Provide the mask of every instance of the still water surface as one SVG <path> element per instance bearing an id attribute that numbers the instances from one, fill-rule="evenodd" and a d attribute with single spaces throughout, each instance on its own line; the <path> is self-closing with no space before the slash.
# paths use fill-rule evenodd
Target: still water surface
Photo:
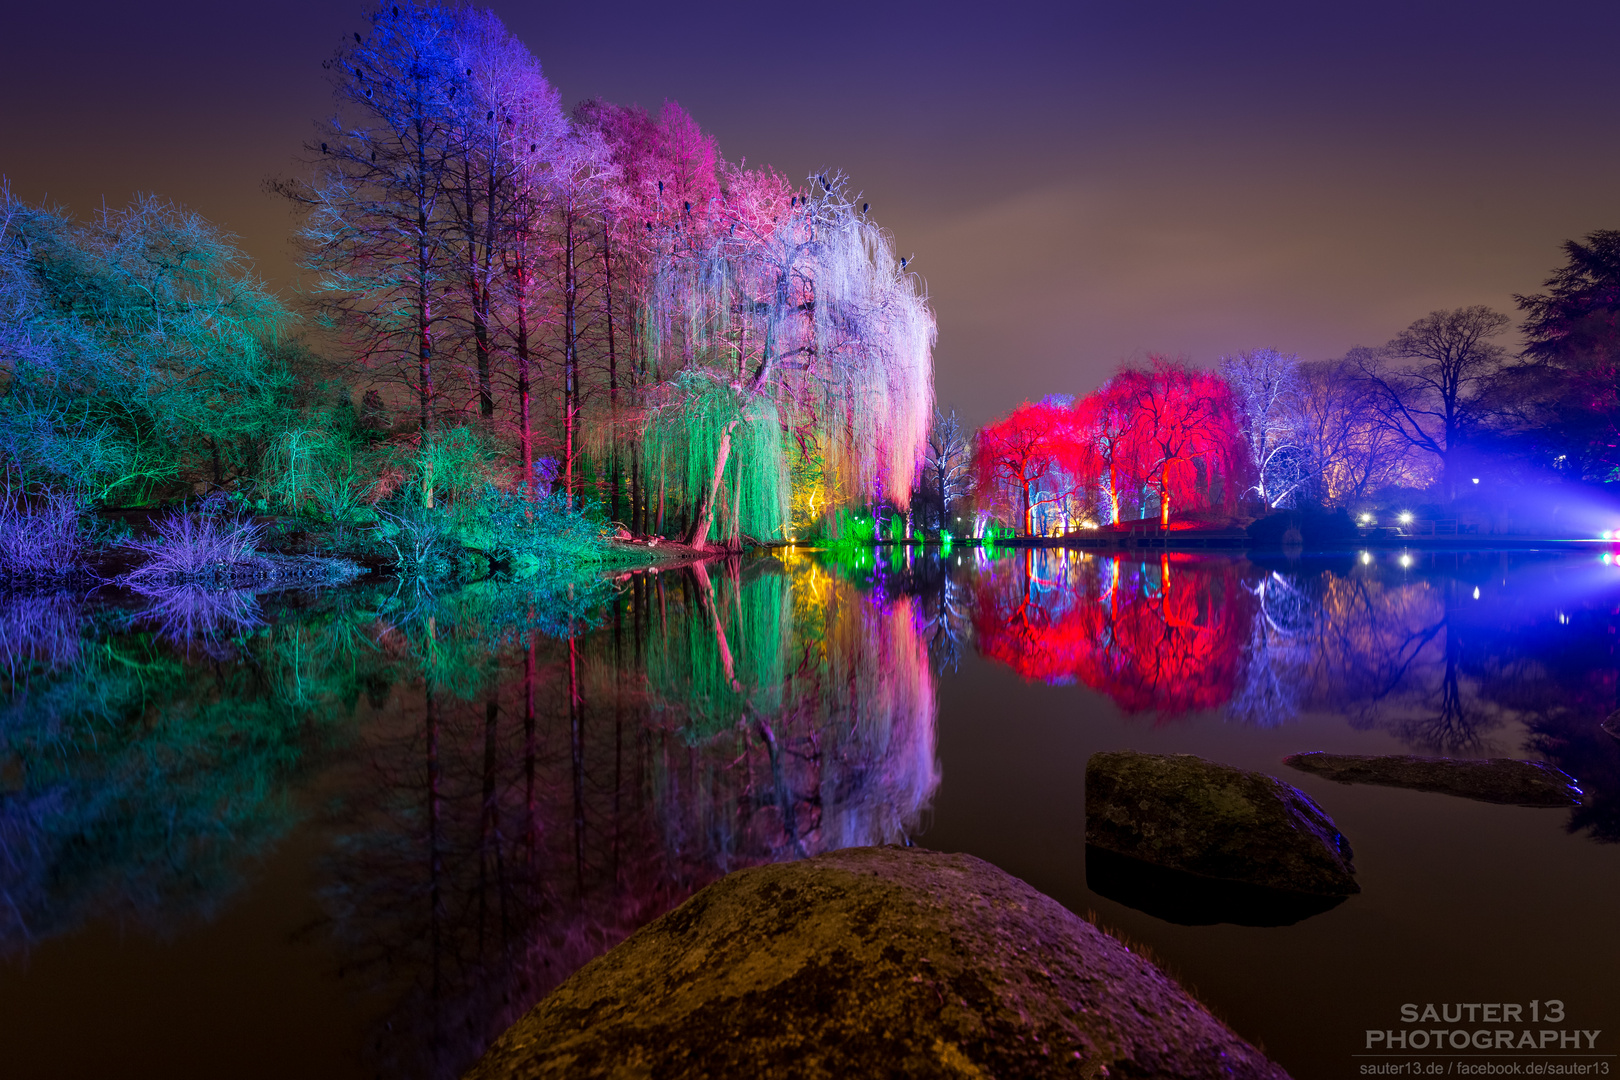
<path id="1" fill-rule="evenodd" d="M 1565 1001 L 1571 1025 L 1620 1036 L 1620 744 L 1598 725 L 1616 706 L 1620 571 L 1595 554 L 1391 553 L 1274 563 L 1195 555 L 1121 559 L 1056 552 L 970 553 L 841 558 L 800 552 L 555 590 L 491 582 L 442 594 L 391 584 L 319 594 L 17 595 L 0 598 L 0 671 L 10 688 L 0 719 L 0 1058 L 5 1076 L 450 1077 L 567 973 L 730 869 L 853 845 L 902 841 L 979 855 L 1139 943 L 1299 1078 L 1358 1075 L 1364 1029 L 1398 1027 L 1402 1003 Z M 1328 911 L 1279 927 L 1223 924 L 1086 874 L 1083 770 L 1094 751 L 1187 752 L 1280 776 L 1316 798 L 1353 844 L 1363 892 Z M 1302 750 L 1539 757 L 1578 777 L 1590 799 L 1574 811 L 1500 807 L 1434 794 L 1340 785 L 1285 768 L 1282 757 Z"/>

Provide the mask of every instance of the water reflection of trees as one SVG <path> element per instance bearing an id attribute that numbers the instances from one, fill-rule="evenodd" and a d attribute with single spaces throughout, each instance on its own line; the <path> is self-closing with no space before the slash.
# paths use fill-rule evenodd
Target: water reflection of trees
<path id="1" fill-rule="evenodd" d="M 1128 713 L 1150 711 L 1164 718 L 1222 706 L 1226 719 L 1262 727 L 1283 724 L 1308 711 L 1343 714 L 1355 728 L 1387 730 L 1416 752 L 1466 756 L 1534 754 L 1580 778 L 1592 797 L 1571 819 L 1600 839 L 1620 839 L 1620 745 L 1597 727 L 1618 702 L 1613 649 L 1620 623 L 1612 579 L 1591 577 L 1592 565 L 1477 553 L 1262 565 L 1239 559 L 1168 555 L 1144 560 L 1051 551 L 1026 551 L 982 567 L 976 575 L 975 624 L 980 650 L 1029 678 L 1052 682 L 1078 681 L 1111 697 Z M 1516 746 L 1515 724 L 1528 735 Z"/>
<path id="2" fill-rule="evenodd" d="M 0 715 L 0 956 L 99 918 L 132 916 L 163 932 L 208 915 L 241 884 L 243 871 L 299 820 L 297 791 L 317 766 L 340 762 L 327 790 L 341 793 L 324 813 L 338 846 L 322 863 L 327 924 L 345 958 L 343 970 L 394 1003 L 376 1031 L 375 1066 L 386 1075 L 456 1076 L 497 1032 L 575 968 L 730 868 L 852 845 L 905 840 L 938 784 L 927 606 L 904 589 L 859 588 L 804 557 L 699 567 L 551 589 L 488 581 L 441 597 L 415 587 L 276 597 L 169 597 L 161 608 L 98 606 L 70 593 L 0 598 L 0 673 L 11 691 Z M 205 618 L 245 610 L 251 619 Z"/>
<path id="3" fill-rule="evenodd" d="M 1232 697 L 1240 667 L 1245 632 L 1251 620 L 1253 603 L 1235 563 L 1172 552 L 1143 558 L 1099 557 L 1079 552 L 1026 550 L 1014 559 L 985 566 L 976 577 L 975 636 L 981 653 L 1008 664 L 1026 678 L 1058 683 L 1078 681 L 1113 698 L 1127 713 L 1152 711 L 1162 718 L 1220 706 Z"/>
<path id="4" fill-rule="evenodd" d="M 287 789 L 337 740 L 353 700 L 353 681 L 343 671 L 324 670 L 319 681 L 297 675 L 300 653 L 329 650 L 328 631 L 345 620 L 336 602 L 305 612 L 303 618 L 231 640 L 176 645 L 148 629 L 142 612 L 93 607 L 77 594 L 59 593 L 0 595 L 0 674 L 7 692 L 0 714 L 0 958 L 24 952 L 46 938 L 74 930 L 91 918 L 116 917 L 164 934 L 210 913 L 242 883 L 243 869 L 297 820 Z"/>
<path id="5" fill-rule="evenodd" d="M 862 592 L 804 558 L 631 576 L 595 626 L 553 638 L 529 632 L 485 650 L 485 670 L 452 689 L 439 678 L 444 657 L 464 635 L 488 642 L 487 628 L 445 615 L 392 628 L 379 640 L 415 662 L 419 671 L 395 684 L 385 719 L 367 737 L 368 784 L 341 824 L 345 846 L 331 859 L 330 905 L 352 967 L 387 985 L 398 1004 L 377 1047 L 379 1069 L 390 1075 L 457 1075 L 494 1035 L 575 968 L 729 869 L 851 845 L 904 840 L 939 782 L 934 749 L 934 683 L 914 601 Z"/>

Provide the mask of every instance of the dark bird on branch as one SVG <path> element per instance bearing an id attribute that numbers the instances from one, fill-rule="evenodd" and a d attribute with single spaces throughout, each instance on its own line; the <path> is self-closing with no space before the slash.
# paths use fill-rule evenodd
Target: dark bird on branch
<path id="1" fill-rule="evenodd" d="M 531 143 L 529 150 L 532 153 L 536 152 L 537 148 L 537 144 Z"/>
<path id="2" fill-rule="evenodd" d="M 862 209 L 862 213 L 865 214 L 869 212 L 869 203 L 863 203 Z"/>
<path id="3" fill-rule="evenodd" d="M 354 35 L 355 42 L 358 44 L 361 43 L 361 36 L 359 32 L 355 32 Z"/>
<path id="4" fill-rule="evenodd" d="M 653 227 L 652 221 L 646 221 L 646 230 L 651 231 Z"/>
<path id="5" fill-rule="evenodd" d="M 664 181 L 659 179 L 658 184 L 658 190 L 661 196 L 664 191 Z"/>
<path id="6" fill-rule="evenodd" d="M 489 110 L 486 116 L 486 121 L 493 120 L 495 114 L 493 110 Z"/>
<path id="7" fill-rule="evenodd" d="M 327 143 L 323 142 L 321 144 L 321 150 L 323 154 L 329 152 Z"/>
<path id="8" fill-rule="evenodd" d="M 447 89 L 447 98 L 453 99 L 457 91 L 457 87 L 453 85 Z"/>
<path id="9" fill-rule="evenodd" d="M 375 163 L 377 155 L 376 151 L 372 149 L 370 157 L 371 162 Z"/>
<path id="10" fill-rule="evenodd" d="M 396 20 L 399 16 L 399 10 L 397 6 L 392 7 L 392 15 Z"/>
<path id="11" fill-rule="evenodd" d="M 372 99 L 373 95 L 373 90 L 367 87 L 365 95 L 368 99 Z"/>
<path id="12" fill-rule="evenodd" d="M 684 208 L 685 212 L 690 213 L 692 207 L 690 202 L 686 201 L 684 204 Z"/>
<path id="13" fill-rule="evenodd" d="M 909 259 L 903 256 L 900 261 L 900 267 L 903 271 L 905 269 L 909 261 Z"/>

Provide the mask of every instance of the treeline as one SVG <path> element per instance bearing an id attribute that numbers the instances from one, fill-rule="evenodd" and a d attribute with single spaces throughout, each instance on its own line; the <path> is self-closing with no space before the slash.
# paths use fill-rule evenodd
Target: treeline
<path id="1" fill-rule="evenodd" d="M 309 211 L 301 236 L 326 320 L 365 374 L 372 416 L 422 453 L 464 430 L 501 448 L 503 478 L 534 496 L 554 489 L 575 505 L 590 501 L 637 535 L 677 535 L 697 545 L 785 539 L 840 504 L 888 499 L 905 506 L 932 405 L 933 315 L 891 243 L 837 174 L 818 175 L 799 189 L 771 170 L 731 164 L 680 106 L 667 102 L 657 114 L 593 99 L 566 115 L 534 56 L 486 10 L 404 5 L 380 8 L 328 64 L 339 110 L 310 146 L 309 177 L 275 186 Z M 415 479 L 422 504 L 432 506 L 440 478 L 428 472 Z"/>
<path id="2" fill-rule="evenodd" d="M 1150 518 L 1161 523 L 1254 517 L 1282 508 L 1348 508 L 1370 514 L 1398 503 L 1446 516 L 1470 515 L 1516 529 L 1548 514 L 1550 505 L 1525 495 L 1549 484 L 1588 492 L 1565 500 L 1603 503 L 1602 488 L 1620 479 L 1620 232 L 1600 231 L 1564 245 L 1567 262 L 1546 281 L 1546 293 L 1518 297 L 1525 347 L 1515 354 L 1498 340 L 1513 326 L 1510 316 L 1481 306 L 1431 312 L 1379 347 L 1356 347 L 1340 359 L 1311 362 L 1267 348 L 1222 358 L 1216 371 L 1197 370 L 1181 360 L 1152 357 L 1143 365 L 1127 365 L 1095 392 L 1081 399 L 1055 396 L 1023 405 L 979 432 L 972 451 L 973 484 L 923 480 L 933 507 L 974 494 L 978 519 L 999 521 L 1029 535 Z M 967 454 L 934 449 L 934 458 L 959 469 Z"/>
<path id="3" fill-rule="evenodd" d="M 397 550 L 455 537 L 462 546 L 487 544 L 490 514 L 511 520 L 513 500 L 709 548 L 788 539 L 835 522 L 841 506 L 907 505 L 932 413 L 933 316 L 917 280 L 840 174 L 818 174 L 799 187 L 771 170 L 725 162 L 712 138 L 672 101 L 656 112 L 592 100 L 567 113 L 532 54 L 489 11 L 437 4 L 385 4 L 326 63 L 337 107 L 308 146 L 304 173 L 269 186 L 299 206 L 307 287 L 296 314 L 260 283 L 230 239 L 197 217 L 152 197 L 86 223 L 5 196 L 0 224 L 0 454 L 13 494 L 67 491 L 95 506 L 145 506 L 214 491 L 260 513 L 289 515 L 338 537 L 390 530 Z"/>

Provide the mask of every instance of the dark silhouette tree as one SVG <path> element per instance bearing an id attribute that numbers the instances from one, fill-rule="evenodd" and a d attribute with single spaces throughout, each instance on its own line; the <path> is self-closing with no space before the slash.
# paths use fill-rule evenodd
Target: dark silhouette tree
<path id="1" fill-rule="evenodd" d="M 1536 384 L 1523 396 L 1538 406 L 1531 418 L 1530 436 L 1543 447 L 1541 456 L 1561 471 L 1579 477 L 1612 479 L 1620 467 L 1620 304 L 1620 231 L 1600 230 L 1564 244 L 1566 263 L 1544 282 L 1548 292 L 1514 296 L 1525 318 L 1520 328 L 1526 340 L 1524 355 L 1536 363 Z"/>
<path id="2" fill-rule="evenodd" d="M 1351 355 L 1372 392 L 1372 404 L 1384 426 L 1414 448 L 1438 459 L 1445 498 L 1456 498 L 1462 452 L 1469 441 L 1482 434 L 1503 409 L 1502 392 L 1511 378 L 1512 361 L 1506 348 L 1493 341 L 1510 326 L 1510 318 L 1483 305 L 1432 312 L 1377 349 L 1357 348 Z"/>

